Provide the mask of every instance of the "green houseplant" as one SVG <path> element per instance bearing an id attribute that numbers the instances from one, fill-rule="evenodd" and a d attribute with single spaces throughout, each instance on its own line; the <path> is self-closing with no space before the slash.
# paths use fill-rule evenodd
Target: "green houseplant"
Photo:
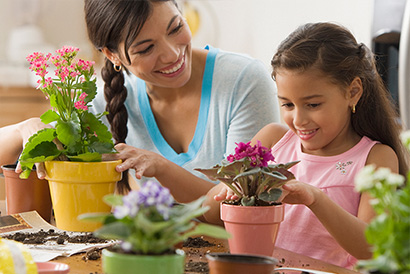
<path id="1" fill-rule="evenodd" d="M 26 57 L 30 64 L 30 69 L 39 77 L 38 87 L 49 100 L 51 108 L 41 116 L 41 121 L 45 124 L 52 124 L 53 126 L 40 130 L 29 138 L 19 159 L 22 169 L 21 178 L 28 178 L 34 164 L 44 162 L 56 221 L 56 226 L 61 229 L 75 231 L 92 231 L 98 227 L 96 224 L 88 225 L 77 220 L 78 215 L 91 211 L 97 212 L 110 210 L 109 206 L 104 203 L 103 196 L 114 192 L 116 182 L 121 179 L 121 174 L 115 171 L 115 168 L 121 161 L 102 161 L 102 155 L 115 152 L 112 136 L 110 132 L 100 119 L 105 113 L 96 115 L 89 111 L 90 105 L 96 94 L 96 80 L 93 66 L 94 62 L 76 59 L 79 49 L 74 47 L 66 46 L 56 51 L 56 55 L 36 52 Z M 54 69 L 54 75 L 48 75 L 50 67 Z"/>
<path id="2" fill-rule="evenodd" d="M 237 200 L 226 200 L 221 203 L 221 218 L 224 222 L 225 228 L 232 234 L 232 238 L 228 240 L 231 253 L 245 253 L 259 255 L 272 256 L 277 233 L 280 224 L 283 220 L 284 216 L 284 205 L 279 202 L 282 192 L 282 186 L 288 181 L 295 178 L 293 174 L 288 170 L 299 161 L 273 165 L 268 163 L 275 161 L 270 149 L 263 147 L 259 141 L 253 146 L 249 143 L 238 143 L 235 149 L 235 153 L 230 155 L 220 163 L 209 169 L 195 169 L 204 174 L 212 180 L 224 183 L 236 196 Z"/>
<path id="3" fill-rule="evenodd" d="M 250 142 L 246 143 L 240 142 L 235 149 L 235 153 L 227 156 L 222 162 L 209 169 L 205 169 L 197 168 L 196 170 L 204 174 L 210 179 L 214 181 L 219 181 L 223 183 L 233 191 L 238 198 L 235 200 L 226 200 L 225 203 L 234 204 L 245 206 L 265 206 L 274 204 L 278 200 L 282 193 L 281 186 L 291 179 L 295 178 L 293 174 L 288 170 L 299 161 L 272 165 L 267 163 L 275 160 L 269 149 L 262 146 L 259 140 L 256 145 L 252 146 Z"/>
<path id="4" fill-rule="evenodd" d="M 38 87 L 50 101 L 51 109 L 45 112 L 40 118 L 44 124 L 55 123 L 54 128 L 46 128 L 37 132 L 27 142 L 19 159 L 23 171 L 20 176 L 25 179 L 30 173 L 34 164 L 57 159 L 85 162 L 101 161 L 102 153 L 114 153 L 114 146 L 111 134 L 107 127 L 101 122 L 100 118 L 107 113 L 95 115 L 89 111 L 89 104 L 94 98 L 96 94 L 96 81 L 93 66 L 94 62 L 76 59 L 79 49 L 74 47 L 66 46 L 56 51 L 55 55 L 36 52 L 26 57 L 30 64 L 30 68 L 39 78 Z M 54 67 L 54 78 L 48 75 L 50 67 Z"/>
<path id="5" fill-rule="evenodd" d="M 380 273 L 410 273 L 410 174 L 407 175 L 407 179 L 400 175 L 391 172 L 390 169 L 382 168 L 376 169 L 374 166 L 370 165 L 363 168 L 358 174 L 355 179 L 356 189 L 361 192 L 368 192 L 373 198 L 372 203 L 376 216 L 370 223 L 365 232 L 367 241 L 372 245 L 373 251 L 373 258 L 369 260 L 363 260 L 358 262 L 358 268 Z M 405 145 L 410 149 L 410 132 L 401 135 Z"/>
<path id="6" fill-rule="evenodd" d="M 98 221 L 103 223 L 102 227 L 93 233 L 98 237 L 118 240 L 119 244 L 110 249 L 103 250 L 103 267 L 104 273 L 111 274 L 119 273 L 123 274 L 132 273 L 137 269 L 142 273 L 165 273 L 169 274 L 184 273 L 184 252 L 176 248 L 177 244 L 195 235 L 204 235 L 219 238 L 228 238 L 229 234 L 221 227 L 193 221 L 194 218 L 206 212 L 208 208 L 202 206 L 205 196 L 187 204 L 176 204 L 168 189 L 163 187 L 155 181 L 146 181 L 139 191 L 134 190 L 125 195 L 107 195 L 104 200 L 113 207 L 113 213 L 91 214 L 85 214 L 80 217 L 90 221 Z"/>

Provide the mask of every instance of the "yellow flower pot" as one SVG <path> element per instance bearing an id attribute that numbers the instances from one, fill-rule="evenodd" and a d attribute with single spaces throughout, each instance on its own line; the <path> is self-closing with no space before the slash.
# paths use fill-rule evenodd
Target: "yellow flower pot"
<path id="1" fill-rule="evenodd" d="M 57 228 L 69 231 L 85 231 L 90 232 L 95 230 L 101 226 L 101 224 L 78 220 L 78 216 L 84 213 L 110 212 L 111 208 L 103 201 L 103 197 L 108 194 L 113 194 L 117 181 L 121 180 L 122 174 L 116 171 L 115 167 L 121 163 L 121 159 L 116 161 L 88 162 L 50 161 L 45 163 L 47 174 L 46 178 L 49 182 L 51 196 Z"/>

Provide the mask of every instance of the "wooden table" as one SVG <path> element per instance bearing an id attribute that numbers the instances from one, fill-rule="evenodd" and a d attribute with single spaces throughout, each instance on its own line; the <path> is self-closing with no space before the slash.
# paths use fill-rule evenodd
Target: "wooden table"
<path id="1" fill-rule="evenodd" d="M 349 270 L 314 259 L 281 249 L 276 248 L 273 256 L 279 260 L 278 266 L 289 267 L 306 268 L 342 274 L 358 274 L 358 272 Z M 102 274 L 102 266 L 101 259 L 95 260 L 85 260 L 85 253 L 71 256 L 72 257 L 59 257 L 53 260 L 53 261 L 65 263 L 70 266 L 70 274 Z M 217 240 L 206 237 L 202 238 L 214 245 L 207 247 L 198 248 L 190 247 L 183 247 L 183 249 L 187 255 L 186 258 L 186 265 L 190 266 L 194 262 L 199 262 L 206 263 L 207 261 L 205 256 L 207 253 L 222 252 L 228 252 L 229 250 L 228 244 L 226 240 Z M 193 271 L 185 272 L 190 274 L 199 273 L 208 273 L 199 271 Z M 300 274 L 300 271 L 294 271 L 292 272 L 286 271 L 286 273 L 296 273 Z M 207 264 L 203 267 L 207 268 Z"/>

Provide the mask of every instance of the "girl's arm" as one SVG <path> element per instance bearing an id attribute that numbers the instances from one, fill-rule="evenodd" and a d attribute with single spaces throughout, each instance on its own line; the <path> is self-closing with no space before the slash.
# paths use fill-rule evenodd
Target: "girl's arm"
<path id="1" fill-rule="evenodd" d="M 335 203 L 325 194 L 319 189 L 304 183 L 293 180 L 286 184 L 283 188 L 290 193 L 282 200 L 286 203 L 295 204 L 304 204 L 309 207 L 328 231 L 344 249 L 357 259 L 369 259 L 372 255 L 370 247 L 366 240 L 364 232 L 368 224 L 374 216 L 374 212 L 369 202 L 370 198 L 366 193 L 362 194 L 359 206 L 357 217 L 352 215 Z M 398 160 L 396 155 L 390 147 L 379 144 L 374 146 L 369 155 L 366 164 L 374 164 L 378 167 L 388 167 L 394 172 L 398 172 Z"/>

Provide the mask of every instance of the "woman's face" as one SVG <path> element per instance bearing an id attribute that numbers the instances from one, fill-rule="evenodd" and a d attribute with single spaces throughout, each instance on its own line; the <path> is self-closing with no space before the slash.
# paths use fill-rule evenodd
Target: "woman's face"
<path id="1" fill-rule="evenodd" d="M 153 3 L 153 8 L 152 13 L 145 23 L 136 39 L 130 47 L 128 52 L 130 57 L 131 63 L 121 62 L 127 69 L 141 79 L 152 85 L 157 86 L 173 88 L 177 88 L 186 84 L 191 76 L 192 53 L 191 52 L 191 33 L 185 20 L 177 8 L 172 1 Z M 120 48 L 123 48 L 123 44 L 120 44 Z M 125 56 L 123 52 L 121 56 Z M 125 58 L 120 59 L 125 61 Z"/>
<path id="2" fill-rule="evenodd" d="M 353 131 L 351 127 L 350 116 L 352 101 L 347 97 L 348 91 L 330 81 L 331 80 L 318 71 L 312 70 L 305 72 L 300 72 L 285 70 L 280 70 L 275 78 L 277 84 L 279 101 L 281 108 L 281 114 L 288 127 L 298 135 L 301 141 L 303 151 L 307 153 L 326 156 L 338 154 L 347 150 L 346 144 L 352 145 L 345 140 L 352 140 L 351 135 Z"/>

